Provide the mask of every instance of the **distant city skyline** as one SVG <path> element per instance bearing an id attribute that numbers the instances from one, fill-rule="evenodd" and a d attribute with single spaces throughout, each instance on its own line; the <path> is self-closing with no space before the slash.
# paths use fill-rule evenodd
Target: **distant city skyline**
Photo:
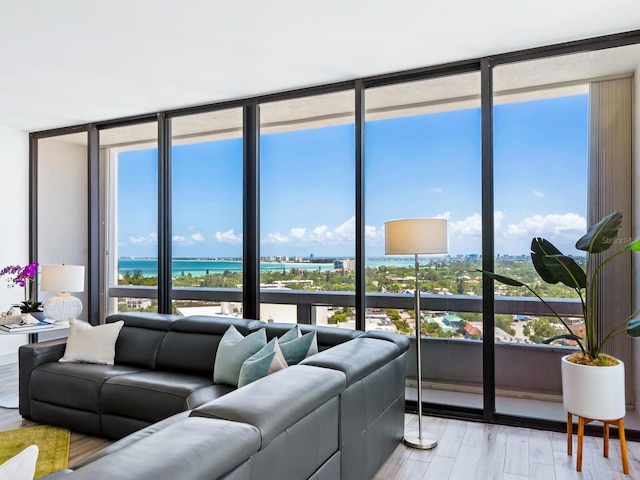
<path id="1" fill-rule="evenodd" d="M 481 172 L 480 109 L 475 108 L 366 122 L 365 133 L 365 191 L 366 257 L 384 255 L 384 222 L 392 219 L 418 217 L 447 218 L 449 226 L 449 254 L 481 254 Z M 574 241 L 586 231 L 586 206 L 588 134 L 588 94 L 496 105 L 494 111 L 495 254 L 528 255 L 532 236 L 545 236 L 566 254 L 575 254 Z M 342 125 L 263 135 L 261 139 L 261 217 L 260 234 L 261 256 L 319 256 L 351 257 L 355 256 L 354 124 Z M 173 146 L 173 256 L 178 257 L 242 257 L 242 145 L 241 138 Z M 119 152 L 117 196 L 118 214 L 118 256 L 157 256 L 157 149 Z"/>

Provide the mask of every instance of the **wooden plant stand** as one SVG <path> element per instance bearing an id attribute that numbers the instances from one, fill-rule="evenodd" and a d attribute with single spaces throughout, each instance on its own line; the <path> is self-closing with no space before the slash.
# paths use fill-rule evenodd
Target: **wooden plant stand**
<path id="1" fill-rule="evenodd" d="M 621 418 L 617 420 L 604 420 L 590 419 L 578 416 L 578 447 L 576 469 L 578 472 L 582 472 L 582 454 L 583 448 L 584 426 L 593 421 L 601 421 L 604 427 L 603 444 L 604 444 L 603 455 L 607 459 L 609 455 L 609 426 L 614 425 L 618 427 L 623 471 L 625 475 L 629 473 L 628 459 L 624 425 L 624 420 Z M 573 432 L 572 413 L 567 412 L 567 447 L 568 455 L 572 456 L 572 436 Z"/>

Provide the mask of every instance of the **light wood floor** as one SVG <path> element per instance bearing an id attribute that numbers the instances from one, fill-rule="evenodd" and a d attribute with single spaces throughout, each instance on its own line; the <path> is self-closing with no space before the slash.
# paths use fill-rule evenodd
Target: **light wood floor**
<path id="1" fill-rule="evenodd" d="M 423 430 L 434 435 L 440 440 L 436 448 L 424 451 L 411 449 L 401 444 L 375 476 L 375 480 L 601 480 L 640 479 L 640 442 L 627 442 L 629 457 L 630 475 L 626 476 L 622 472 L 618 440 L 610 439 L 610 459 L 602 457 L 602 439 L 585 436 L 582 474 L 575 471 L 576 440 L 574 435 L 574 455 L 570 458 L 566 453 L 566 435 L 558 433 L 438 418 L 424 417 Z M 83 458 L 109 444 L 107 440 L 73 432 L 71 438 L 69 464 L 71 468 Z M 17 365 L 0 366 L 0 396 L 17 391 Z M 21 418 L 17 410 L 0 408 L 0 431 L 36 424 Z M 417 431 L 417 415 L 406 414 L 405 431 Z"/>

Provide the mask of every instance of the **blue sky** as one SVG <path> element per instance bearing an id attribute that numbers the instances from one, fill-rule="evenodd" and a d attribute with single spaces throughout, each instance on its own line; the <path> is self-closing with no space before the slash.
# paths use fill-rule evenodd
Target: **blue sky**
<path id="1" fill-rule="evenodd" d="M 449 252 L 453 254 L 481 252 L 481 204 L 480 109 L 469 109 L 367 122 L 365 133 L 366 250 L 370 257 L 384 254 L 383 224 L 386 220 L 416 217 L 443 217 L 449 220 Z M 494 135 L 496 254 L 527 254 L 532 236 L 545 236 L 566 253 L 574 253 L 573 243 L 586 229 L 588 95 L 565 97 L 499 105 L 495 107 Z M 354 126 L 350 124 L 264 135 L 261 140 L 261 255 L 354 256 Z M 175 257 L 220 256 L 242 256 L 242 146 L 240 138 L 173 147 L 173 248 Z M 120 256 L 156 256 L 157 245 L 156 224 L 157 162 L 155 149 L 120 152 L 118 166 L 118 239 Z"/>

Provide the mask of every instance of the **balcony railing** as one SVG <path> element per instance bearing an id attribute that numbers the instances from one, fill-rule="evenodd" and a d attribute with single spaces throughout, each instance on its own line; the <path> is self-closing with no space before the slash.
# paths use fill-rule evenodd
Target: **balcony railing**
<path id="1" fill-rule="evenodd" d="M 560 357 L 573 350 L 567 347 L 527 344 L 512 344 L 496 342 L 496 391 L 508 396 L 521 396 L 558 401 L 561 394 Z M 482 342 L 478 340 L 458 339 L 422 338 L 422 369 L 424 382 L 433 388 L 478 392 L 482 390 Z M 260 295 L 261 303 L 296 305 L 298 323 L 315 324 L 314 306 L 355 307 L 355 296 L 353 292 L 277 290 L 263 289 Z M 421 304 L 424 310 L 437 311 L 482 313 L 482 296 L 421 294 Z M 550 312 L 545 305 L 534 297 L 513 297 L 495 296 L 495 314 L 502 314 L 548 316 Z M 242 291 L 238 289 L 222 289 L 177 287 L 172 290 L 173 300 L 188 300 L 242 302 Z M 411 294 L 371 293 L 366 295 L 366 307 L 377 308 L 414 309 L 414 299 Z M 110 297 L 157 298 L 157 289 L 153 287 L 125 286 L 114 286 L 109 289 Z M 581 307 L 578 299 L 547 299 L 548 303 L 562 316 L 581 316 Z M 416 378 L 415 351 L 415 341 L 412 336 L 407 365 L 407 379 Z"/>
<path id="2" fill-rule="evenodd" d="M 262 289 L 260 296 L 261 303 L 297 305 L 298 311 L 298 323 L 313 323 L 312 309 L 316 306 L 326 306 L 351 307 L 355 306 L 355 296 L 353 292 L 341 292 Z M 423 310 L 482 313 L 482 296 L 421 294 L 421 303 Z M 495 314 L 513 314 L 546 316 L 551 314 L 544 304 L 534 297 L 495 296 Z M 190 300 L 242 302 L 242 291 L 238 289 L 177 287 L 172 290 L 173 300 Z M 380 308 L 413 309 L 414 300 L 412 295 L 387 293 L 367 293 L 366 298 L 367 307 Z M 109 289 L 109 297 L 124 297 L 157 299 L 157 287 L 114 286 Z M 578 299 L 544 299 L 562 316 L 582 316 L 582 310 Z"/>

